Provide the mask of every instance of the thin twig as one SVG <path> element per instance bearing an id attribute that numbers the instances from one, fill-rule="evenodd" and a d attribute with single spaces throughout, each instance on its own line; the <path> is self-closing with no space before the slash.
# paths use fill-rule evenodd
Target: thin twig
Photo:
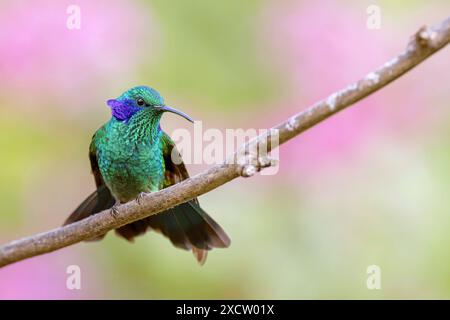
<path id="1" fill-rule="evenodd" d="M 139 204 L 135 201 L 121 205 L 114 217 L 106 210 L 82 220 L 72 224 L 10 242 L 0 247 L 0 267 L 28 258 L 50 252 L 103 234 L 113 229 L 162 211 L 206 193 L 240 176 L 248 177 L 271 164 L 269 159 L 260 157 L 257 153 L 237 152 L 232 161 L 228 160 L 224 164 L 215 166 L 204 172 L 166 189 L 143 196 Z M 411 39 L 405 51 L 362 79 L 333 94 L 302 112 L 293 116 L 286 121 L 272 128 L 278 130 L 280 145 L 327 118 L 360 100 L 390 83 L 448 44 L 450 40 L 450 17 L 440 24 L 432 28 L 422 27 Z M 271 143 L 269 134 L 263 134 L 246 145 L 240 150 L 250 150 L 255 147 L 269 150 L 274 147 Z"/>

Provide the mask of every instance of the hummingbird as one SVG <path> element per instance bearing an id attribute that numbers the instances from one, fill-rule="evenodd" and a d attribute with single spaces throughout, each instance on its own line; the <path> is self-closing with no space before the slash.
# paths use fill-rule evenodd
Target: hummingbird
<path id="1" fill-rule="evenodd" d="M 174 142 L 161 128 L 160 121 L 163 114 L 167 112 L 175 114 L 193 122 L 189 116 L 165 104 L 161 95 L 155 90 L 146 86 L 137 86 L 126 91 L 116 99 L 107 100 L 112 115 L 109 121 L 97 130 L 93 136 L 89 149 L 89 160 L 97 189 L 85 199 L 66 220 L 64 226 L 104 210 L 110 209 L 113 215 L 117 205 L 141 198 L 144 193 L 155 192 L 187 179 L 189 175 L 183 162 L 178 160 L 173 162 L 172 155 L 179 155 Z M 200 206 L 199 202 L 196 198 L 165 211 L 115 229 L 115 233 L 133 243 L 134 238 L 151 230 L 157 231 L 167 237 L 175 247 L 191 251 L 201 266 L 206 260 L 208 251 L 214 248 L 227 248 L 230 244 L 230 239 L 222 228 Z M 105 234 L 90 240 L 102 240 Z"/>

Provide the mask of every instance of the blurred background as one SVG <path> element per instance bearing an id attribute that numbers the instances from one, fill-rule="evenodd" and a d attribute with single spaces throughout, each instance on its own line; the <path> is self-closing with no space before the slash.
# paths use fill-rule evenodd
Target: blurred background
<path id="1" fill-rule="evenodd" d="M 229 1 L 105 1 L 24 1 L 0 0 L 0 243 L 60 226 L 70 212 L 95 188 L 87 155 L 91 134 L 111 117 L 105 101 L 138 84 L 154 86 L 168 102 L 203 122 L 203 128 L 267 128 L 360 78 L 403 50 L 410 36 L 423 25 L 437 23 L 450 14 L 449 1 L 277 1 L 273 0 Z M 130 244 L 110 233 L 103 242 L 82 243 L 0 269 L 0 298 L 39 299 L 137 299 L 204 298 L 209 299 L 450 298 L 450 164 L 449 52 L 447 47 L 394 83 L 284 145 L 280 148 L 280 169 L 277 175 L 238 179 L 199 198 L 204 208 L 223 226 L 233 240 L 230 249 L 212 251 L 205 266 L 199 268 L 191 253 L 174 248 L 163 236 L 150 232 Z M 78 264 L 82 274 L 81 290 L 66 289 L 66 267 Z M 366 285 L 369 265 L 379 265 L 382 273 L 382 290 L 369 290 Z M 81 11 L 81 29 L 67 29 L 68 5 L 77 4 Z M 380 29 L 367 28 L 368 6 L 377 4 L 382 12 Z M 192 129 L 188 122 L 166 115 L 161 124 L 169 133 L 178 128 Z M 201 171 L 208 166 L 189 165 L 191 175 Z"/>

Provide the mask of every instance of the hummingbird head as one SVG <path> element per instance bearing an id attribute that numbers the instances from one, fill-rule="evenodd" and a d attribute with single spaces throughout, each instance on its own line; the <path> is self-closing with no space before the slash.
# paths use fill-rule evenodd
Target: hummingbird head
<path id="1" fill-rule="evenodd" d="M 182 112 L 175 109 L 164 104 L 164 100 L 160 94 L 155 90 L 146 86 L 138 86 L 128 90 L 117 98 L 108 100 L 107 105 L 111 108 L 113 117 L 121 121 L 127 121 L 135 114 L 140 111 L 145 110 L 149 111 L 150 116 L 160 116 L 165 112 L 169 112 L 174 113 L 182 117 L 191 122 L 194 122 L 190 117 Z"/>

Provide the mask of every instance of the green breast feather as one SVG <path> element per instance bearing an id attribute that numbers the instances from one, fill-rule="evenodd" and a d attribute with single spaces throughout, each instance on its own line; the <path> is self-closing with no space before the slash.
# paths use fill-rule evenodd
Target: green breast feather
<path id="1" fill-rule="evenodd" d="M 162 131 L 148 132 L 144 134 L 140 134 L 134 131 L 133 123 L 125 123 L 112 118 L 105 126 L 98 130 L 93 139 L 97 154 L 99 169 L 105 183 L 116 199 L 120 200 L 120 202 L 126 202 L 136 198 L 139 193 L 157 191 L 161 189 L 164 184 L 164 168 L 163 152 L 160 147 L 160 142 Z"/>

